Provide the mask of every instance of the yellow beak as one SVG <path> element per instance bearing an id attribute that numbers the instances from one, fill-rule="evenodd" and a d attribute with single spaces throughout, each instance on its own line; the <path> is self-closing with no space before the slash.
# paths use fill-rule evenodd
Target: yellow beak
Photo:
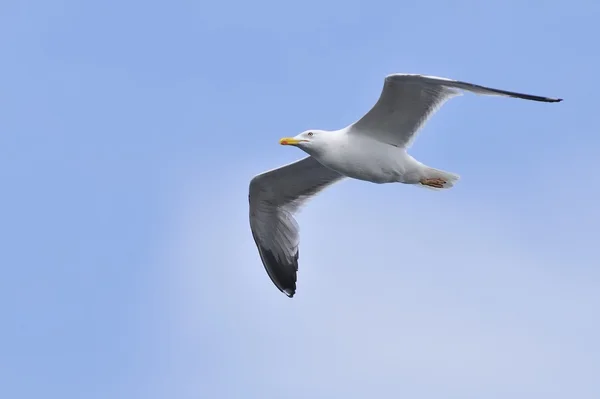
<path id="1" fill-rule="evenodd" d="M 279 143 L 282 145 L 296 145 L 302 142 L 306 140 L 299 140 L 292 138 L 286 137 L 281 139 L 280 139 Z"/>

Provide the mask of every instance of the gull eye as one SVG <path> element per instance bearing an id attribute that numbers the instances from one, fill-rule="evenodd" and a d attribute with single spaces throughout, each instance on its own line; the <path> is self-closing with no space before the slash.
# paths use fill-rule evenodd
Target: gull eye
<path id="1" fill-rule="evenodd" d="M 314 136 L 313 135 L 313 132 L 309 132 L 308 135 L 310 137 Z"/>

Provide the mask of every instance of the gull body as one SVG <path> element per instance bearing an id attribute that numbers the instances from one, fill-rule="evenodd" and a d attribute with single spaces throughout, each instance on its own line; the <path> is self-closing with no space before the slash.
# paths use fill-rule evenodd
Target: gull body
<path id="1" fill-rule="evenodd" d="M 294 297 L 296 287 L 299 253 L 299 229 L 294 216 L 306 201 L 327 187 L 348 177 L 379 184 L 392 183 L 402 183 L 437 190 L 445 190 L 453 187 L 460 177 L 456 174 L 427 166 L 412 157 L 407 151 L 425 122 L 449 99 L 461 95 L 464 91 L 485 95 L 512 97 L 541 102 L 560 102 L 560 99 L 513 92 L 440 77 L 411 74 L 394 74 L 386 76 L 381 94 L 375 105 L 355 123 L 337 131 L 307 130 L 294 137 L 281 138 L 280 144 L 295 146 L 307 153 L 307 157 L 284 166 L 259 174 L 251 180 L 249 188 L 249 215 L 251 231 L 264 267 L 275 286 L 288 297 Z"/>
<path id="2" fill-rule="evenodd" d="M 423 178 L 444 176 L 453 182 L 458 179 L 458 175 L 453 174 L 428 167 L 415 159 L 407 152 L 406 148 L 392 145 L 377 140 L 366 134 L 354 134 L 352 126 L 336 131 L 309 130 L 291 139 L 287 138 L 280 140 L 281 145 L 295 145 L 313 157 L 324 166 L 337 172 L 342 176 L 379 184 L 392 183 L 419 184 Z"/>

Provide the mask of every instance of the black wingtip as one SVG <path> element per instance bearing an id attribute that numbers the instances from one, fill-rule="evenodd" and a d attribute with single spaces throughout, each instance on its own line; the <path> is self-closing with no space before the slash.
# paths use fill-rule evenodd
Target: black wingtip
<path id="1" fill-rule="evenodd" d="M 259 253 L 266 271 L 271 280 L 278 289 L 291 299 L 295 295 L 296 287 L 298 264 L 298 250 L 292 259 L 287 262 L 280 262 L 273 252 L 263 247 L 259 246 Z"/>
<path id="2" fill-rule="evenodd" d="M 522 94 L 518 93 L 515 95 L 510 95 L 513 97 L 529 100 L 533 100 L 534 101 L 552 103 L 561 102 L 564 100 L 561 98 L 554 98 L 537 96 L 526 94 Z"/>
<path id="3" fill-rule="evenodd" d="M 564 100 L 561 98 L 544 97 L 534 96 L 530 96 L 529 99 L 535 100 L 537 101 L 554 103 L 558 102 L 562 102 Z"/>

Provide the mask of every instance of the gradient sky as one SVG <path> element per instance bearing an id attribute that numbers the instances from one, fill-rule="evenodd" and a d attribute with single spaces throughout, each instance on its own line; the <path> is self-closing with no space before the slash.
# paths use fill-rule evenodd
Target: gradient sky
<path id="1" fill-rule="evenodd" d="M 600 3 L 596 1 L 357 1 L 146 1 L 4 0 L 0 5 L 0 181 L 2 188 L 0 215 L 0 398 L 106 399 L 269 398 L 554 399 L 600 397 L 600 275 L 599 146 L 598 92 Z M 355 181 L 341 182 L 312 201 L 301 214 L 301 253 L 297 295 L 290 301 L 273 286 L 261 264 L 249 230 L 247 192 L 252 175 L 304 156 L 298 149 L 278 146 L 277 139 L 311 128 L 337 129 L 357 120 L 376 102 L 386 73 L 421 73 L 465 80 L 504 89 L 565 98 L 559 105 L 468 95 L 451 100 L 429 121 L 410 153 L 428 165 L 461 174 L 461 180 L 451 191 L 435 192 L 402 185 L 376 185 Z"/>

